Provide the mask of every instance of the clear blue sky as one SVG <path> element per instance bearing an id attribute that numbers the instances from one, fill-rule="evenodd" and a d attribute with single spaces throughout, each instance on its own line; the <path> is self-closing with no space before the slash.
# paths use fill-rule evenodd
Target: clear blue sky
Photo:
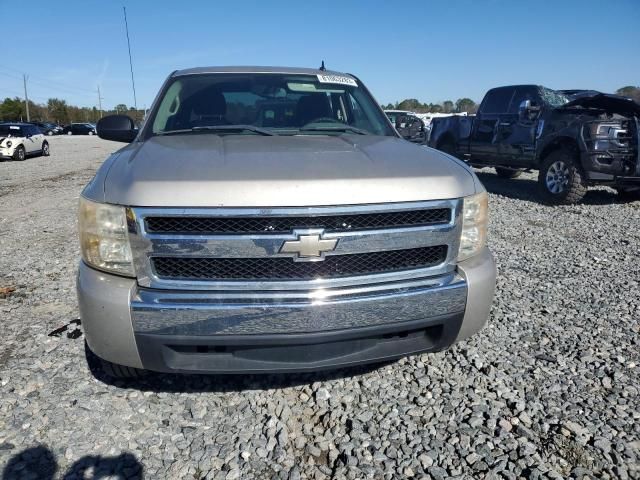
<path id="1" fill-rule="evenodd" d="M 112 108 L 116 103 L 133 104 L 122 5 L 127 7 L 139 107 L 149 106 L 166 75 L 176 68 L 211 65 L 276 65 L 317 67 L 324 58 L 328 68 L 358 74 L 382 104 L 413 97 L 428 103 L 469 96 L 478 102 L 489 87 L 518 83 L 538 83 L 553 88 L 590 88 L 608 92 L 625 85 L 640 85 L 640 0 L 511 1 L 507 0 L 387 1 L 234 1 L 102 1 L 98 0 L 30 1 L 0 0 L 4 54 L 0 58 L 0 97 L 22 95 L 22 72 L 29 74 L 29 96 L 39 103 L 54 95 L 77 105 L 92 106 L 97 104 L 96 85 L 101 85 L 104 107 Z"/>

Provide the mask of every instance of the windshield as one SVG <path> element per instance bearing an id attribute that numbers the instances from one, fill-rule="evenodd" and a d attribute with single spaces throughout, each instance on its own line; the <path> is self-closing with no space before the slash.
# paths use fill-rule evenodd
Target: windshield
<path id="1" fill-rule="evenodd" d="M 0 125 L 0 137 L 6 137 L 10 136 L 13 137 L 22 137 L 23 135 L 22 129 L 20 126 L 12 125 Z"/>
<path id="2" fill-rule="evenodd" d="M 157 107 L 150 117 L 149 122 L 153 134 L 162 134 L 196 132 L 212 132 L 218 134 L 277 134 L 281 135 L 354 133 L 380 135 L 395 135 L 372 97 L 352 78 L 347 76 L 257 73 L 239 74 L 202 74 L 178 77 L 165 88 Z"/>
<path id="3" fill-rule="evenodd" d="M 543 87 L 541 89 L 541 94 L 543 101 L 552 107 L 557 108 L 561 107 L 570 101 L 569 96 L 557 91 L 556 91 Z"/>

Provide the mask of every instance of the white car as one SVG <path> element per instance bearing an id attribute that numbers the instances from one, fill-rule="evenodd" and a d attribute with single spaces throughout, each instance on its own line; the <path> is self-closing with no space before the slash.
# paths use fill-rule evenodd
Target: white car
<path id="1" fill-rule="evenodd" d="M 0 126 L 0 159 L 11 159 L 21 161 L 31 155 L 38 155 L 49 156 L 49 144 L 41 130 L 34 125 L 23 123 L 2 123 Z"/>

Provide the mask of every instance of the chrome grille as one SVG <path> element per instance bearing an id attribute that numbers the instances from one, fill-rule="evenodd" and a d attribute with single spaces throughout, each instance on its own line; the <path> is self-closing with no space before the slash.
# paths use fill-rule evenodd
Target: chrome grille
<path id="1" fill-rule="evenodd" d="M 385 273 L 411 269 L 432 267 L 445 261 L 448 246 L 439 245 L 422 248 L 330 256 L 319 262 L 294 262 L 290 258 L 280 257 L 246 258 L 170 257 L 157 257 L 151 259 L 157 276 L 164 279 L 233 280 L 312 280 L 316 278 L 328 279 L 352 276 Z"/>
<path id="2" fill-rule="evenodd" d="M 146 230 L 151 233 L 169 233 L 186 235 L 217 234 L 229 234 L 286 233 L 294 229 L 311 228 L 322 228 L 327 232 L 350 231 L 408 227 L 445 224 L 451 220 L 451 208 L 435 208 L 394 212 L 347 214 L 332 216 L 297 216 L 235 217 L 163 216 L 155 216 L 146 218 Z"/>
<path id="3" fill-rule="evenodd" d="M 391 204 L 321 207 L 233 208 L 167 208 L 133 207 L 129 213 L 129 233 L 139 286 L 155 289 L 216 291 L 220 292 L 297 291 L 362 286 L 437 276 L 453 272 L 459 245 L 461 201 L 457 199 Z M 303 261 L 282 250 L 283 244 L 299 241 L 304 232 L 311 232 L 323 239 L 335 239 L 335 249 L 326 252 L 316 261 Z"/>

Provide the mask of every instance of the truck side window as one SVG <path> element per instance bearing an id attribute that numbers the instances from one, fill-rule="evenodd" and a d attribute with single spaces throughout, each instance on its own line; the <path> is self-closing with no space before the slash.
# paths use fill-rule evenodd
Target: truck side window
<path id="1" fill-rule="evenodd" d="M 531 101 L 532 105 L 536 106 L 540 106 L 540 99 L 535 88 L 527 87 L 522 88 L 517 88 L 513 96 L 509 109 L 509 114 L 518 114 L 520 105 L 523 101 L 527 100 Z"/>
<path id="2" fill-rule="evenodd" d="M 514 88 L 498 88 L 489 91 L 486 95 L 481 107 L 481 113 L 506 113 L 508 109 L 511 99 L 514 93 Z"/>

